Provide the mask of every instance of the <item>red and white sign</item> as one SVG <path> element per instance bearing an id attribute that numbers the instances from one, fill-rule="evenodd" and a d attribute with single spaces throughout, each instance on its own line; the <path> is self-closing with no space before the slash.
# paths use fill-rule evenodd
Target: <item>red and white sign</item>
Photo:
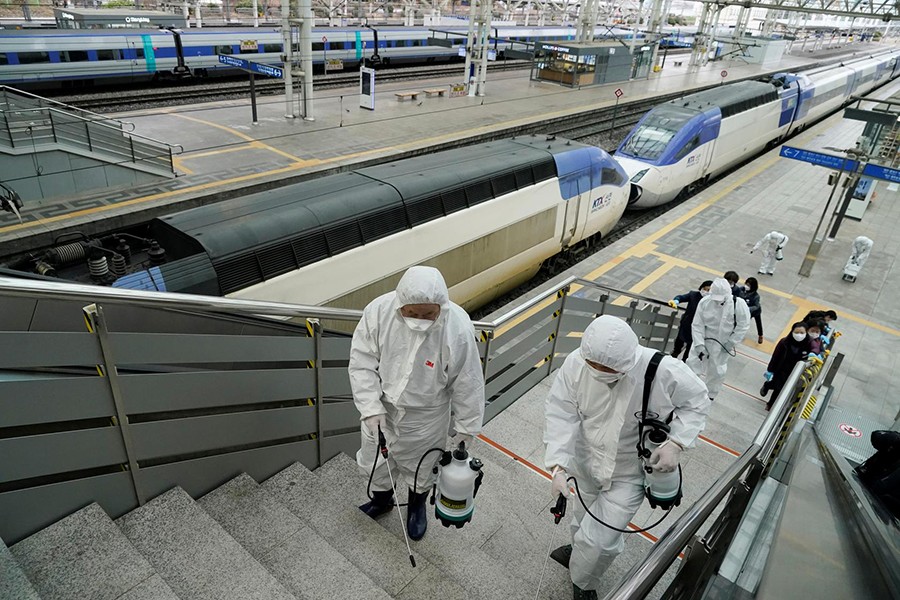
<path id="1" fill-rule="evenodd" d="M 619 88 L 617 88 L 614 93 L 616 97 L 617 98 L 621 98 L 624 94 L 624 92 Z"/>
<path id="2" fill-rule="evenodd" d="M 851 425 L 843 423 L 839 425 L 839 429 L 845 434 L 851 437 L 858 438 L 862 436 L 862 431 L 856 428 Z"/>
<path id="3" fill-rule="evenodd" d="M 322 41 L 323 43 L 327 43 L 327 41 L 328 41 L 326 36 L 322 36 Z"/>
<path id="4" fill-rule="evenodd" d="M 722 70 L 720 74 L 722 78 L 723 78 L 727 77 L 728 73 L 727 70 Z"/>

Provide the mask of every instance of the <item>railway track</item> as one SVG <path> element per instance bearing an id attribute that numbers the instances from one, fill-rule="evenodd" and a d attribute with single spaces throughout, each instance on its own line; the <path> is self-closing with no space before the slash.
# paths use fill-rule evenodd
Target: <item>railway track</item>
<path id="1" fill-rule="evenodd" d="M 100 112 L 115 112 L 132 109 L 179 105 L 247 97 L 249 93 L 249 83 L 245 77 L 237 81 L 229 77 L 230 81 L 211 83 L 207 80 L 201 84 L 195 82 L 162 87 L 149 87 L 141 89 L 119 89 L 87 94 L 56 96 L 54 100 L 80 108 Z M 383 70 L 379 71 L 377 77 L 380 83 L 445 76 L 458 75 L 462 78 L 463 64 L 458 64 Z M 359 76 L 357 70 L 350 73 L 314 77 L 314 89 L 326 89 L 352 86 L 358 84 Z M 257 95 L 271 95 L 284 93 L 284 81 L 258 78 L 255 83 Z M 530 67 L 530 61 L 508 61 L 489 65 L 489 72 L 498 72 L 520 70 Z"/>

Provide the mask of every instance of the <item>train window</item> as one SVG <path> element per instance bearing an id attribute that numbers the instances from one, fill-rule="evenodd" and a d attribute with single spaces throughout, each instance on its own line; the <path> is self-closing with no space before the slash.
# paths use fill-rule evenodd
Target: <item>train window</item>
<path id="1" fill-rule="evenodd" d="M 8 65 L 8 58 L 6 53 L 0 53 L 0 65 Z"/>
<path id="2" fill-rule="evenodd" d="M 140 60 L 145 58 L 144 49 L 142 48 L 136 48 L 135 51 L 135 58 Z"/>
<path id="3" fill-rule="evenodd" d="M 87 51 L 75 50 L 71 50 L 64 52 L 60 52 L 60 58 L 61 62 L 78 62 L 90 60 L 89 59 Z"/>
<path id="4" fill-rule="evenodd" d="M 700 139 L 699 134 L 685 144 L 685 146 L 676 154 L 675 159 L 680 160 L 684 158 L 694 150 L 698 148 L 700 144 Z"/>
<path id="5" fill-rule="evenodd" d="M 217 46 L 214 46 L 214 54 L 220 54 L 229 55 L 233 54 L 233 47 L 230 45 L 221 45 Z"/>
<path id="6" fill-rule="evenodd" d="M 611 185 L 620 186 L 624 184 L 627 178 L 617 169 L 613 168 L 605 167 L 601 169 L 601 185 Z"/>
<path id="7" fill-rule="evenodd" d="M 239 48 L 239 53 L 242 54 L 254 54 L 258 53 L 258 49 L 249 49 Z"/>
<path id="8" fill-rule="evenodd" d="M 263 53 L 282 53 L 282 44 L 263 44 Z"/>
<path id="9" fill-rule="evenodd" d="M 344 48 L 344 42 L 329 42 L 327 45 L 327 49 L 330 50 L 343 50 Z"/>
<path id="10" fill-rule="evenodd" d="M 116 60 L 118 58 L 116 50 L 97 50 L 97 61 Z"/>
<path id="11" fill-rule="evenodd" d="M 320 42 L 314 42 L 313 41 L 311 50 L 315 52 L 318 51 L 324 51 L 324 43 Z"/>
<path id="12" fill-rule="evenodd" d="M 425 40 L 417 39 L 413 39 L 415 40 L 410 40 L 411 44 L 411 46 L 416 47 L 424 46 L 425 44 Z"/>
<path id="13" fill-rule="evenodd" d="M 19 64 L 26 64 L 49 63 L 50 59 L 48 52 L 19 52 L 18 54 Z"/>

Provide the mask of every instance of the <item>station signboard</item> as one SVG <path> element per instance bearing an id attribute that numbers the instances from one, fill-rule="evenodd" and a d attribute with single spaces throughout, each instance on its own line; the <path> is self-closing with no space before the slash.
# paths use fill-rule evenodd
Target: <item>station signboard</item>
<path id="1" fill-rule="evenodd" d="M 282 68 L 263 64 L 250 61 L 229 55 L 218 55 L 218 59 L 219 63 L 241 69 L 253 73 L 278 78 L 283 78 L 284 73 Z"/>

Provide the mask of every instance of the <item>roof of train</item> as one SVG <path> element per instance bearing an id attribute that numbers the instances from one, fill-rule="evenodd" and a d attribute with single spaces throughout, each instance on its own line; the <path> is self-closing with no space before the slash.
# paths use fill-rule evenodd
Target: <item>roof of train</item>
<path id="1" fill-rule="evenodd" d="M 173 214 L 156 220 L 161 230 L 160 242 L 170 247 L 172 236 L 184 243 L 187 236 L 200 244 L 213 261 L 281 240 L 295 238 L 304 232 L 378 213 L 379 218 L 369 226 L 389 226 L 383 212 L 395 208 L 402 212 L 392 217 L 407 222 L 402 210 L 415 211 L 417 203 L 455 191 L 460 192 L 458 196 L 444 198 L 443 202 L 462 202 L 455 205 L 457 210 L 466 207 L 466 194 L 460 193 L 475 182 L 486 182 L 483 201 L 492 198 L 491 178 L 541 164 L 555 173 L 552 161 L 554 155 L 586 146 L 561 138 L 538 137 L 502 140 L 420 156 L 308 181 Z"/>
<path id="2" fill-rule="evenodd" d="M 743 111 L 748 103 L 754 105 L 758 104 L 760 100 L 768 101 L 777 98 L 777 91 L 771 83 L 756 81 L 741 81 L 688 95 L 676 100 L 672 100 L 668 104 L 690 108 L 702 111 L 712 106 L 716 106 L 720 108 L 723 117 Z"/>

